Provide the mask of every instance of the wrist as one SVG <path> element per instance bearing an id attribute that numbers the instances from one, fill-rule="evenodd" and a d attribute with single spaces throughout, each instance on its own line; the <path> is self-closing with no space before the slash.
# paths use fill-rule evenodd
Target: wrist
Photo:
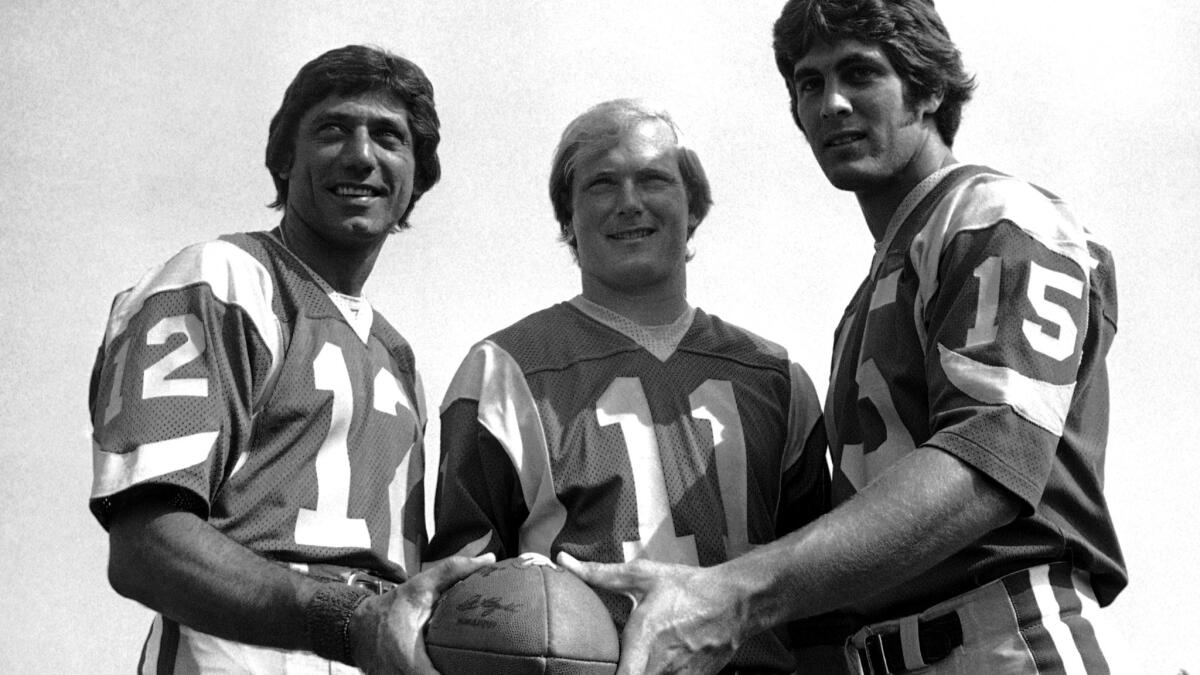
<path id="1" fill-rule="evenodd" d="M 350 624 L 358 606 L 372 594 L 368 591 L 353 586 L 329 583 L 321 585 L 305 607 L 305 623 L 306 641 L 311 651 L 321 657 L 355 666 L 352 646 Z"/>
<path id="2" fill-rule="evenodd" d="M 779 602 L 778 591 L 768 580 L 770 576 L 758 565 L 745 565 L 747 561 L 736 559 L 722 566 L 727 567 L 714 583 L 719 585 L 728 603 L 729 611 L 733 614 L 735 625 L 739 626 L 743 634 L 741 639 L 746 640 L 775 625 L 773 619 L 773 606 Z"/>

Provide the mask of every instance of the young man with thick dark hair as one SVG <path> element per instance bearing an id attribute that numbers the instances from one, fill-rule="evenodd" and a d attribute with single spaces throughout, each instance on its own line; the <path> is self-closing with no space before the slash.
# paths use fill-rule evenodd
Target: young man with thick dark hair
<path id="1" fill-rule="evenodd" d="M 1102 490 L 1108 408 L 1105 356 L 1116 332 L 1116 286 L 1111 255 L 1055 195 L 986 167 L 958 163 L 950 148 L 973 83 L 930 0 L 791 0 L 775 26 L 776 63 L 787 84 L 794 118 L 831 185 L 855 194 L 877 247 L 870 269 L 836 331 L 831 382 L 824 406 L 833 466 L 833 510 L 811 526 L 718 567 L 696 570 L 639 564 L 618 567 L 572 564 L 587 580 L 641 599 L 622 643 L 629 672 L 714 672 L 744 637 L 785 621 L 828 614 L 847 626 L 842 633 L 796 635 L 815 647 L 800 651 L 801 672 L 944 673 L 1129 672 L 1096 610 L 1114 599 L 1126 584 L 1126 570 Z"/>

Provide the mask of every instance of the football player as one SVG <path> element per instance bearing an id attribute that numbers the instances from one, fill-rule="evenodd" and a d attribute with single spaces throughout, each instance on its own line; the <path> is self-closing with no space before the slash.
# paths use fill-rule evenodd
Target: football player
<path id="1" fill-rule="evenodd" d="M 362 297 L 363 286 L 388 235 L 404 227 L 415 203 L 440 178 L 438 121 L 430 83 L 417 65 L 379 49 L 350 46 L 325 53 L 300 69 L 270 125 L 266 161 L 275 183 L 282 220 L 274 231 L 233 234 L 188 247 L 116 297 L 93 373 L 89 402 L 94 426 L 94 481 L 89 506 L 110 537 L 109 578 L 115 590 L 157 611 L 138 666 L 142 673 L 249 672 L 356 672 L 348 663 L 370 671 L 430 672 L 419 632 L 437 592 L 484 562 L 457 559 L 413 577 L 424 541 L 422 498 L 424 403 L 410 346 Z"/>
<path id="2" fill-rule="evenodd" d="M 812 526 L 715 569 L 572 566 L 593 582 L 640 598 L 623 643 L 629 672 L 702 672 L 712 669 L 749 635 L 782 622 L 840 609 L 849 626 L 841 636 L 825 636 L 840 664 L 821 664 L 818 648 L 801 653 L 801 669 L 811 672 L 936 673 L 1130 672 L 1109 649 L 1095 609 L 1112 601 L 1126 584 L 1126 569 L 1102 491 L 1108 406 L 1105 357 L 1116 330 L 1117 305 L 1113 263 L 1108 251 L 1052 193 L 987 167 L 958 163 L 950 148 L 973 83 L 930 0 L 790 0 L 775 26 L 775 55 L 791 99 L 793 117 L 832 186 L 854 193 L 877 247 L 870 269 L 836 330 L 831 378 L 825 409 L 833 467 L 833 511 Z"/>
<path id="3" fill-rule="evenodd" d="M 450 385 L 442 407 L 442 456 L 429 558 L 490 552 L 502 559 L 529 551 L 549 556 L 564 551 L 582 559 L 612 562 L 645 559 L 708 566 L 736 557 L 815 517 L 827 507 L 828 477 L 818 399 L 809 377 L 780 347 L 688 304 L 686 277 L 689 241 L 711 207 L 710 188 L 696 152 L 683 146 L 670 116 L 633 100 L 613 100 L 593 107 L 568 124 L 554 155 L 549 187 L 556 218 L 581 271 L 582 294 L 529 316 L 473 345 Z M 749 639 L 733 663 L 764 672 L 791 671 L 791 657 L 776 634 L 769 631 Z M 629 609 L 616 595 L 606 599 L 618 625 Z"/>

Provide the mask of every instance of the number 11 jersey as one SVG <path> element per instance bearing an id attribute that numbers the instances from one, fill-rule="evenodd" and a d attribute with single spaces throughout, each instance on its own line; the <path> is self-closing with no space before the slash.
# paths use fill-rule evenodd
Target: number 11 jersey
<path id="1" fill-rule="evenodd" d="M 818 400 L 809 377 L 779 347 L 696 309 L 690 324 L 679 323 L 682 336 L 673 350 L 651 350 L 599 314 L 603 311 L 578 298 L 531 315 L 472 347 L 451 384 L 442 407 L 442 459 L 429 561 L 455 554 L 495 553 L 500 559 L 531 551 L 552 557 L 562 550 L 586 561 L 619 562 L 640 558 L 702 566 L 720 564 L 807 522 L 826 511 L 829 486 Z M 791 668 L 782 645 L 765 634 L 747 644 L 733 661 L 740 666 Z M 614 598 L 604 596 L 615 621 L 622 623 L 628 610 Z"/>

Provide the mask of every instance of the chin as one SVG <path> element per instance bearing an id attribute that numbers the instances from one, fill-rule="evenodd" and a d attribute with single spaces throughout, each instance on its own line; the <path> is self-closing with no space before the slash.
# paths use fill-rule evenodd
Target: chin
<path id="1" fill-rule="evenodd" d="M 382 234 L 388 234 L 391 230 L 391 225 L 377 219 L 357 218 L 343 222 L 344 228 L 352 237 L 359 239 L 364 239 L 375 238 Z"/>
<path id="2" fill-rule="evenodd" d="M 823 171 L 832 186 L 840 190 L 855 192 L 877 186 L 886 178 L 864 168 L 848 165 L 840 165 L 832 167 L 823 167 Z"/>

